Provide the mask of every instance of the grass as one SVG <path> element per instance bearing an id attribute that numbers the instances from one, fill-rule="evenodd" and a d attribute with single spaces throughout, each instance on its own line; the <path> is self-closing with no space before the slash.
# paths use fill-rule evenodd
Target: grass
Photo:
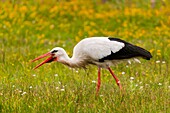
<path id="1" fill-rule="evenodd" d="M 170 78 L 169 74 L 170 58 L 170 14 L 169 9 L 170 5 L 168 1 L 164 1 L 163 5 L 161 1 L 155 2 L 155 7 L 151 7 L 150 1 L 145 0 L 143 1 L 131 0 L 131 2 L 125 1 L 115 1 L 103 3 L 98 0 L 86 1 L 88 2 L 79 1 L 69 2 L 65 1 L 55 2 L 54 0 L 48 1 L 32 1 L 34 0 L 26 1 L 15 0 L 11 1 L 5 0 L 0 2 L 0 87 L 0 112 L 5 113 L 19 113 L 56 112 L 105 112 L 110 113 L 117 112 L 156 113 L 166 113 L 170 112 L 170 100 L 169 96 L 170 92 Z M 152 53 L 153 57 L 150 61 L 141 60 L 142 64 L 136 63 L 129 64 L 125 62 L 113 67 L 112 68 L 120 80 L 125 91 L 120 92 L 114 80 L 107 70 L 102 69 L 101 86 L 98 98 L 96 95 L 97 67 L 93 66 L 89 66 L 87 70 L 81 69 L 71 69 L 61 64 L 57 63 L 46 64 L 36 70 L 32 70 L 37 63 L 30 63 L 30 60 L 52 49 L 53 47 L 58 46 L 65 48 L 69 55 L 72 56 L 72 50 L 75 44 L 82 39 L 90 36 L 107 36 L 118 37 L 147 49 Z"/>

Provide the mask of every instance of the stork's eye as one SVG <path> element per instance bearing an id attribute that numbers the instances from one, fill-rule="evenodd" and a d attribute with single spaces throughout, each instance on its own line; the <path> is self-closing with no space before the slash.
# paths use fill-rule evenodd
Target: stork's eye
<path id="1" fill-rule="evenodd" d="M 50 53 L 54 53 L 58 52 L 58 50 L 54 50 Z"/>

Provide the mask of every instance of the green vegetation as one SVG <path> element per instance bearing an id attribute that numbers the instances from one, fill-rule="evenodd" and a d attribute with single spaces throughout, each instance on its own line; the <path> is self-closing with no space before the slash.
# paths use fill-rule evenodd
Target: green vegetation
<path id="1" fill-rule="evenodd" d="M 152 4 L 155 7 L 151 7 L 150 0 L 131 0 L 131 3 L 126 0 L 116 0 L 112 2 L 100 2 L 103 0 L 87 0 L 85 3 L 83 0 L 65 1 L 56 2 L 55 0 L 31 0 L 27 1 L 17 0 L 1 0 L 0 3 L 0 86 L 0 112 L 7 113 L 11 112 L 14 113 L 41 113 L 81 112 L 79 113 L 90 112 L 124 113 L 128 112 L 145 113 L 166 113 L 170 112 L 170 78 L 169 74 L 170 58 L 170 2 L 163 0 Z M 50 50 L 54 47 L 59 46 L 63 47 L 71 57 L 74 45 L 83 38 L 94 36 L 107 36 L 118 37 L 149 50 L 154 57 L 149 61 L 141 59 L 141 64 L 132 62 L 132 65 L 125 62 L 113 67 L 112 68 L 120 80 L 125 91 L 121 92 L 117 86 L 115 81 L 107 70 L 102 70 L 101 83 L 101 87 L 98 98 L 96 95 L 97 67 L 93 66 L 89 66 L 87 70 L 81 69 L 71 69 L 59 63 L 53 63 L 44 65 L 36 70 L 31 70 L 40 62 L 30 63 L 30 60 Z"/>

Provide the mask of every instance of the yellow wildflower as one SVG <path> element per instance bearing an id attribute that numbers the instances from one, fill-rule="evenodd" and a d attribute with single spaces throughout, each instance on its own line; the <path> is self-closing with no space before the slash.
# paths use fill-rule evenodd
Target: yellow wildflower
<path id="1" fill-rule="evenodd" d="M 23 12 L 24 13 L 28 11 L 28 8 L 25 6 L 21 6 L 20 8 L 20 12 Z"/>
<path id="2" fill-rule="evenodd" d="M 90 29 L 90 26 L 84 26 L 84 31 L 86 31 L 86 32 L 90 31 L 91 27 Z"/>
<path id="3" fill-rule="evenodd" d="M 50 27 L 50 29 L 54 29 L 55 25 L 54 27 L 54 24 L 51 24 Z"/>
<path id="4" fill-rule="evenodd" d="M 160 56 L 161 56 L 161 50 L 157 50 L 157 55 Z"/>
<path id="5" fill-rule="evenodd" d="M 149 52 L 152 53 L 154 53 L 152 52 L 156 49 L 150 49 Z"/>
<path id="6" fill-rule="evenodd" d="M 75 38 L 76 42 L 79 42 L 80 40 L 80 39 L 77 35 Z"/>

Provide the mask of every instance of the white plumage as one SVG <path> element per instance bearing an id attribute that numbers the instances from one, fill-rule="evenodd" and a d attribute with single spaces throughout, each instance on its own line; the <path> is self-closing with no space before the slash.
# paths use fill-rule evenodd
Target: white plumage
<path id="1" fill-rule="evenodd" d="M 107 68 L 115 79 L 117 83 L 121 90 L 122 86 L 121 87 L 120 82 L 114 74 L 113 72 L 110 68 L 110 66 L 114 64 L 115 61 L 120 61 L 126 59 L 138 57 L 141 57 L 148 60 L 152 57 L 150 53 L 146 50 L 142 48 L 131 44 L 123 40 L 117 38 L 103 37 L 90 37 L 92 38 L 87 38 L 82 40 L 75 46 L 73 50 L 73 54 L 72 58 L 69 57 L 63 48 L 57 47 L 54 48 L 49 52 L 45 54 L 40 56 L 37 58 L 33 60 L 33 62 L 40 59 L 45 57 L 46 56 L 50 56 L 50 57 L 38 65 L 33 69 L 35 69 L 44 64 L 44 63 L 48 63 L 54 61 L 60 62 L 66 65 L 74 68 L 77 67 L 86 67 L 86 65 L 90 64 L 97 65 L 99 69 L 98 70 L 98 76 L 97 93 L 98 93 L 100 86 L 100 68 Z"/>
<path id="2" fill-rule="evenodd" d="M 118 51 L 124 47 L 125 46 L 124 43 L 119 42 L 115 41 L 110 41 L 108 38 L 104 37 L 96 38 L 98 37 L 91 37 L 93 38 L 88 38 L 84 39 L 77 44 L 74 48 L 74 50 L 73 55 L 77 55 L 76 58 L 78 56 L 77 53 L 85 54 L 89 56 L 91 59 L 96 60 L 100 59 L 107 56 L 111 54 L 111 50 L 114 53 Z"/>

